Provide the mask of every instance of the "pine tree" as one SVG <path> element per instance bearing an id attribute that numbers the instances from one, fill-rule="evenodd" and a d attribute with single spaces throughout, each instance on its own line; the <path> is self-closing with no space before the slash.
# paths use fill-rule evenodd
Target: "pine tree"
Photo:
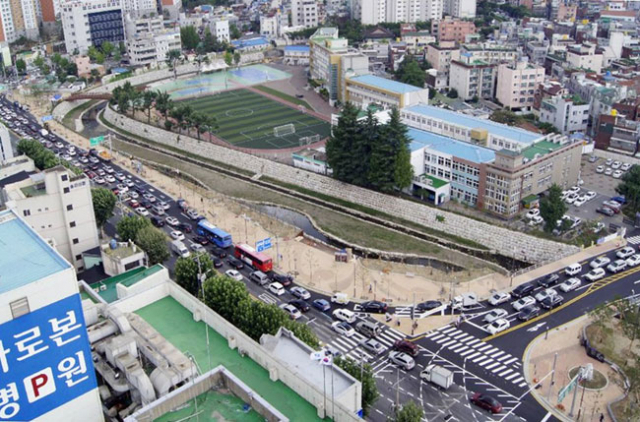
<path id="1" fill-rule="evenodd" d="M 338 120 L 338 124 L 333 128 L 332 135 L 326 145 L 327 162 L 333 170 L 333 174 L 336 179 L 350 183 L 354 180 L 354 169 L 353 150 L 352 146 L 359 143 L 358 137 L 360 136 L 360 126 L 357 120 L 358 110 L 352 103 L 346 103 Z"/>
<path id="2" fill-rule="evenodd" d="M 393 189 L 394 181 L 394 174 L 395 152 L 392 145 L 389 141 L 389 130 L 388 125 L 380 126 L 379 135 L 373 140 L 371 146 L 371 157 L 369 162 L 368 175 L 368 181 L 371 188 L 384 192 L 389 192 Z"/>
<path id="3" fill-rule="evenodd" d="M 390 119 L 387 125 L 387 137 L 392 146 L 394 152 L 393 175 L 394 183 L 397 188 L 402 189 L 410 186 L 413 178 L 413 168 L 410 161 L 411 157 L 409 146 L 411 141 L 407 134 L 407 127 L 402 123 L 398 109 L 393 108 L 391 112 Z"/>
<path id="4" fill-rule="evenodd" d="M 361 136 L 355 137 L 352 152 L 352 162 L 354 171 L 352 183 L 366 187 L 370 185 L 369 180 L 369 168 L 370 164 L 372 147 L 375 143 L 380 134 L 380 126 L 372 111 L 369 109 L 365 120 L 360 124 L 361 128 Z"/>

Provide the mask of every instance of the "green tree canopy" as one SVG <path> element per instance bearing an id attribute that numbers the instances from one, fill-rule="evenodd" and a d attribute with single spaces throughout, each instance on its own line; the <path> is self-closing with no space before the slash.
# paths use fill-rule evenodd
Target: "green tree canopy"
<path id="1" fill-rule="evenodd" d="M 21 74 L 25 73 L 26 69 L 26 62 L 22 59 L 17 59 L 15 63 L 16 68 L 17 72 Z"/>
<path id="2" fill-rule="evenodd" d="M 405 59 L 400 65 L 396 73 L 396 78 L 401 82 L 418 87 L 423 88 L 425 84 L 426 78 L 426 72 L 421 67 L 419 63 L 414 59 L 407 55 L 405 55 Z"/>
<path id="3" fill-rule="evenodd" d="M 190 25 L 188 26 L 184 26 L 180 28 L 181 37 L 182 45 L 183 49 L 188 50 L 195 50 L 200 42 L 200 38 L 195 27 Z"/>
<path id="4" fill-rule="evenodd" d="M 149 225 L 141 229 L 137 233 L 135 239 L 135 243 L 147 253 L 149 265 L 153 265 L 164 262 L 165 260 L 169 258 L 170 254 L 167 244 L 167 235 L 154 227 Z M 149 221 L 146 218 L 145 221 Z"/>
<path id="5" fill-rule="evenodd" d="M 231 39 L 238 39 L 242 37 L 242 33 L 235 24 L 230 24 L 229 28 L 230 34 Z"/>
<path id="6" fill-rule="evenodd" d="M 401 406 L 403 407 L 398 411 L 396 418 L 396 422 L 420 422 L 424 416 L 424 412 L 422 408 L 415 403 L 415 402 L 411 400 Z"/>
<path id="7" fill-rule="evenodd" d="M 108 41 L 104 41 L 101 45 L 101 47 L 100 47 L 102 52 L 106 57 L 110 57 L 114 51 L 115 47 L 112 43 Z"/>
<path id="8" fill-rule="evenodd" d="M 640 210 L 640 165 L 634 165 L 621 177 L 620 182 L 616 188 L 616 192 L 624 196 L 633 215 Z"/>
<path id="9" fill-rule="evenodd" d="M 116 231 L 121 241 L 128 241 L 130 240 L 135 241 L 137 237 L 138 232 L 143 229 L 151 226 L 150 220 L 138 215 L 124 216 L 116 225 Z"/>
<path id="10" fill-rule="evenodd" d="M 334 360 L 335 364 L 356 379 L 362 383 L 362 396 L 361 403 L 365 419 L 369 414 L 372 407 L 380 396 L 377 387 L 374 373 L 371 366 L 368 364 L 362 364 L 353 360 L 349 357 L 345 358 L 339 357 Z"/>
<path id="11" fill-rule="evenodd" d="M 499 109 L 494 111 L 490 117 L 490 120 L 500 123 L 506 124 L 512 126 L 517 126 L 523 122 L 523 118 L 511 111 L 506 109 Z"/>
<path id="12" fill-rule="evenodd" d="M 550 234 L 557 226 L 557 221 L 563 217 L 567 210 L 567 205 L 562 199 L 562 190 L 556 183 L 550 187 L 547 194 L 540 202 L 540 214 L 544 221 L 544 230 Z"/>
<path id="13" fill-rule="evenodd" d="M 97 187 L 91 189 L 93 206 L 97 224 L 99 228 L 102 228 L 107 221 L 114 215 L 114 210 L 117 199 L 113 192 L 106 188 Z"/>
<path id="14" fill-rule="evenodd" d="M 194 296 L 200 296 L 200 283 L 198 275 L 202 273 L 205 277 L 208 275 L 214 274 L 213 262 L 208 254 L 204 253 L 199 253 L 186 258 L 179 258 L 176 262 L 174 269 L 175 277 L 177 283 Z"/>

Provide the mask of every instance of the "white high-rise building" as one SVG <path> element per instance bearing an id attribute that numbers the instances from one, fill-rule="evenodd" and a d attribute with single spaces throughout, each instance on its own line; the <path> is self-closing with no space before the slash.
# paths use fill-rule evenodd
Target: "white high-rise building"
<path id="1" fill-rule="evenodd" d="M 444 0 L 443 9 L 444 13 L 451 16 L 456 18 L 467 19 L 472 19 L 476 17 L 476 12 L 477 0 Z"/>
<path id="2" fill-rule="evenodd" d="M 0 163 L 4 162 L 14 157 L 12 146 L 11 143 L 10 134 L 8 128 L 4 124 L 0 123 Z"/>
<path id="3" fill-rule="evenodd" d="M 225 19 L 217 18 L 210 22 L 210 30 L 213 36 L 214 36 L 221 42 L 225 41 L 230 43 L 229 21 Z"/>
<path id="4" fill-rule="evenodd" d="M 28 179 L 5 186 L 3 192 L 7 208 L 15 210 L 37 232 L 44 238 L 52 240 L 57 251 L 79 271 L 84 268 L 82 253 L 99 245 L 98 232 L 93 206 L 89 179 L 84 175 L 74 175 L 63 166 L 57 166 L 34 175 Z"/>
<path id="5" fill-rule="evenodd" d="M 381 22 L 408 23 L 430 20 L 437 20 L 442 18 L 443 8 L 443 4 L 442 0 L 359 0 L 353 4 L 355 16 L 359 16 L 362 24 L 374 25 Z"/>
<path id="6" fill-rule="evenodd" d="M 22 36 L 35 40 L 39 38 L 39 22 L 42 21 L 42 14 L 38 0 L 0 0 L 0 42 L 13 42 Z"/>
<path id="7" fill-rule="evenodd" d="M 306 28 L 318 27 L 318 6 L 315 0 L 291 0 L 291 6 L 292 26 L 302 26 Z"/>
<path id="8" fill-rule="evenodd" d="M 85 54 L 90 46 L 99 47 L 104 41 L 108 41 L 116 45 L 125 40 L 124 22 L 123 17 L 125 10 L 121 0 L 73 0 L 63 4 L 61 16 L 66 48 L 67 52 L 72 53 L 77 50 L 78 54 Z"/>
<path id="9" fill-rule="evenodd" d="M 385 21 L 386 17 L 386 10 L 387 0 L 360 0 L 358 6 L 359 14 L 361 23 L 365 25 L 374 25 L 380 22 Z"/>

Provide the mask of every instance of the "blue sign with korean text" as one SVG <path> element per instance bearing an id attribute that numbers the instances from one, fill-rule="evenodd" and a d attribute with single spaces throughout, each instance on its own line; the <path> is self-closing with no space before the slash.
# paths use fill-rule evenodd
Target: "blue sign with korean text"
<path id="1" fill-rule="evenodd" d="M 271 240 L 271 238 L 266 238 L 264 239 L 256 242 L 256 251 L 261 252 L 272 247 Z"/>
<path id="2" fill-rule="evenodd" d="M 41 119 L 42 122 L 46 122 L 52 120 L 53 120 L 53 116 L 51 115 L 46 115 L 48 116 L 43 116 Z"/>
<path id="3" fill-rule="evenodd" d="M 19 317 L 0 326 L 0 421 L 23 421 L 32 420 L 97 387 L 89 342 L 83 316 L 80 296 L 76 294 L 42 308 Z"/>

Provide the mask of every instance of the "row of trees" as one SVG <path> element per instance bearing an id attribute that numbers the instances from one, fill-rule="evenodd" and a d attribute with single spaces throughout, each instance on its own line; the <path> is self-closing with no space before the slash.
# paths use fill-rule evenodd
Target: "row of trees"
<path id="1" fill-rule="evenodd" d="M 143 250 L 147 253 L 149 265 L 154 265 L 163 262 L 169 258 L 170 254 L 167 244 L 167 237 L 163 232 L 152 226 L 149 219 L 136 215 L 124 216 L 117 224 L 116 228 L 119 238 L 123 241 L 127 241 L 131 240 Z"/>
<path id="2" fill-rule="evenodd" d="M 416 59 L 409 55 L 406 55 L 404 60 L 399 66 L 395 74 L 396 78 L 401 82 L 418 87 L 424 88 L 426 80 L 426 72 L 424 72 L 432 67 L 426 59 L 420 64 Z"/>
<path id="3" fill-rule="evenodd" d="M 122 55 L 126 50 L 124 43 L 122 41 L 117 47 L 112 43 L 108 41 L 104 41 L 98 48 L 93 45 L 89 47 L 87 54 L 90 59 L 94 62 L 100 64 L 104 63 L 105 59 L 113 57 L 114 60 L 118 62 L 121 60 Z"/>
<path id="4" fill-rule="evenodd" d="M 18 153 L 26 155 L 34 161 L 34 164 L 38 169 L 43 170 L 51 168 L 57 165 L 62 165 L 67 168 L 75 174 L 82 174 L 82 170 L 72 165 L 65 160 L 62 160 L 58 157 L 50 150 L 44 147 L 39 141 L 31 139 L 23 139 L 18 142 L 17 148 Z"/>
<path id="5" fill-rule="evenodd" d="M 182 47 L 186 50 L 195 51 L 199 54 L 203 54 L 224 51 L 229 48 L 229 44 L 225 41 L 221 41 L 214 35 L 213 35 L 208 27 L 204 31 L 202 38 L 200 36 L 197 30 L 194 26 L 184 26 L 180 28 L 181 35 Z"/>
<path id="6" fill-rule="evenodd" d="M 399 111 L 394 108 L 391 112 L 389 123 L 380 124 L 369 109 L 365 119 L 358 120 L 359 109 L 348 102 L 343 109 L 337 125 L 333 129 L 333 133 L 326 146 L 327 162 L 333 170 L 333 175 L 336 179 L 349 183 L 385 192 L 391 192 L 395 188 L 402 189 L 410 186 L 413 176 L 413 169 L 410 162 L 410 154 L 409 145 L 411 141 L 407 134 L 407 128 L 401 121 Z"/>

